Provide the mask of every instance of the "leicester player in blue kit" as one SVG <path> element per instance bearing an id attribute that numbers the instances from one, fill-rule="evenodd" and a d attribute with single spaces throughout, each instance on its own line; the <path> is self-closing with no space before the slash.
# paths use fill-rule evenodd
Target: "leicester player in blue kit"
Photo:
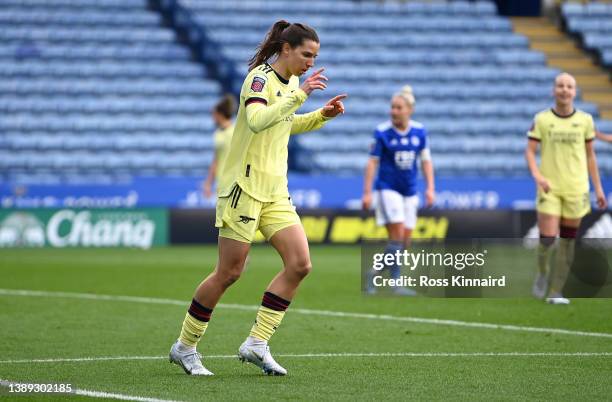
<path id="1" fill-rule="evenodd" d="M 378 224 L 386 226 L 389 240 L 385 252 L 393 254 L 409 246 L 416 223 L 419 201 L 417 193 L 418 162 L 419 158 L 426 183 L 425 202 L 427 207 L 433 205 L 435 198 L 433 167 L 425 129 L 422 124 L 411 119 L 414 110 L 415 100 L 411 86 L 406 86 L 392 97 L 390 115 L 391 121 L 380 124 L 374 132 L 374 139 L 365 173 L 363 198 L 362 200 L 363 208 L 369 210 L 375 197 L 376 220 Z M 396 265 L 390 268 L 391 278 L 396 279 L 400 277 L 400 267 Z M 402 295 L 414 295 L 414 291 L 404 288 L 398 287 L 393 291 Z M 369 294 L 375 292 L 371 274 L 366 288 Z M 374 183 L 375 193 L 371 192 Z"/>

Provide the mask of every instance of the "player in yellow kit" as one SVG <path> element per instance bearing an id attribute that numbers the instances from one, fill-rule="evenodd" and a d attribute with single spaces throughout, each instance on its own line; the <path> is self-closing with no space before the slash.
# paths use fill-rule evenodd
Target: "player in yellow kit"
<path id="1" fill-rule="evenodd" d="M 212 112 L 212 116 L 217 129 L 214 133 L 214 157 L 208 171 L 207 176 L 203 185 L 203 192 L 206 198 L 212 197 L 212 187 L 215 180 L 219 182 L 220 174 L 223 170 L 231 141 L 233 133 L 234 127 L 232 120 L 235 108 L 235 101 L 233 96 L 228 94 L 223 97 L 215 106 Z"/>
<path id="2" fill-rule="evenodd" d="M 300 283 L 311 270 L 308 242 L 299 218 L 290 200 L 287 184 L 287 164 L 289 135 L 319 129 L 330 119 L 344 112 L 343 95 L 336 96 L 320 109 L 304 114 L 294 114 L 313 91 L 326 89 L 326 79 L 321 68 L 299 85 L 299 77 L 313 66 L 320 48 L 318 36 L 312 28 L 302 24 L 278 21 L 272 27 L 250 62 L 250 70 L 241 89 L 240 104 L 229 153 L 218 186 L 216 225 L 219 229 L 218 249 L 219 256 L 216 268 L 198 287 L 185 317 L 179 338 L 170 351 L 170 360 L 192 375 L 213 375 L 202 364 L 196 346 L 206 329 L 213 310 L 226 289 L 240 277 L 252 241 L 258 228 L 281 256 L 284 266 L 267 287 L 254 324 L 249 335 L 238 351 L 239 359 L 255 364 L 269 375 L 285 375 L 287 371 L 272 359 L 267 342 L 278 327 Z"/>
<path id="3" fill-rule="evenodd" d="M 607 203 L 600 180 L 593 143 L 596 133 L 592 116 L 574 108 L 574 99 L 576 95 L 576 81 L 570 74 L 562 73 L 556 77 L 554 87 L 555 104 L 553 108 L 538 113 L 528 134 L 528 145 L 525 153 L 529 169 L 537 186 L 537 210 L 540 241 L 538 252 L 538 273 L 534 282 L 533 293 L 536 298 L 546 298 L 547 302 L 553 304 L 568 304 L 569 300 L 562 295 L 562 290 L 569 272 L 573 259 L 576 234 L 583 217 L 590 212 L 589 175 L 595 189 L 598 207 L 602 209 L 607 208 Z M 553 245 L 557 235 L 561 236 L 553 269 L 549 270 L 549 262 Z M 535 155 L 540 146 L 541 162 L 539 167 Z"/>

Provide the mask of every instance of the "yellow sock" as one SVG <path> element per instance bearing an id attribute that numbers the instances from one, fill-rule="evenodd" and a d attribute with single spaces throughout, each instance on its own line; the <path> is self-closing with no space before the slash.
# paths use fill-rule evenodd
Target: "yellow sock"
<path id="1" fill-rule="evenodd" d="M 195 347 L 205 332 L 212 313 L 212 309 L 208 309 L 200 304 L 194 299 L 184 320 L 179 338 L 180 342 L 185 345 Z"/>
<path id="2" fill-rule="evenodd" d="M 279 297 L 269 292 L 266 292 L 263 297 L 262 306 L 259 308 L 255 322 L 249 335 L 260 340 L 268 341 L 279 326 L 290 303 L 290 302 Z"/>
<path id="3" fill-rule="evenodd" d="M 549 293 L 549 295 L 553 295 L 561 293 L 568 277 L 573 260 L 575 243 L 575 240 L 571 238 L 561 238 L 559 241 L 559 246 L 557 252 L 555 267 L 551 276 L 551 283 Z"/>
<path id="4" fill-rule="evenodd" d="M 552 252 L 555 238 L 551 237 L 541 237 L 540 242 L 538 246 L 538 267 L 540 274 L 546 275 L 549 271 L 550 259 Z"/>

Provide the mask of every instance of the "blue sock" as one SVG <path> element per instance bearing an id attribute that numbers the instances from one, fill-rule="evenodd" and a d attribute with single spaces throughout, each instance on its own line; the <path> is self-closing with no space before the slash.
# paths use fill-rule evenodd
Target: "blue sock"
<path id="1" fill-rule="evenodd" d="M 394 241 L 389 241 L 385 250 L 385 254 L 391 254 L 395 255 L 397 251 L 403 251 L 403 246 L 402 242 Z M 399 264 L 395 264 L 390 267 L 390 277 L 393 279 L 398 279 L 401 275 L 401 268 Z"/>

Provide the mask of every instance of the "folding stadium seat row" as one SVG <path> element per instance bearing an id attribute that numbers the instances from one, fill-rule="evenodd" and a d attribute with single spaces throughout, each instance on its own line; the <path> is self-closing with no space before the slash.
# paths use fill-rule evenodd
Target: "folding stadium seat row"
<path id="1" fill-rule="evenodd" d="M 528 117 L 533 116 L 536 112 L 547 108 L 551 104 L 544 102 L 524 102 L 518 103 L 514 102 L 510 103 L 504 102 L 488 102 L 480 100 L 476 101 L 468 101 L 460 103 L 450 102 L 420 102 L 417 112 L 420 116 L 439 119 L 446 116 L 501 117 Z M 354 102 L 348 99 L 345 103 L 347 109 L 356 114 L 361 116 L 370 115 L 384 115 L 388 113 L 389 105 L 380 103 L 372 104 Z M 598 110 L 595 104 L 584 102 L 576 102 L 576 107 L 594 115 L 598 115 Z"/>
<path id="2" fill-rule="evenodd" d="M 134 27 L 145 26 L 159 26 L 162 21 L 161 15 L 157 13 L 152 13 L 143 9 L 108 11 L 103 11 L 97 10 L 93 11 L 87 10 L 77 11 L 71 10 L 63 11 L 55 9 L 27 9 L 15 7 L 17 8 L 5 8 L 0 11 L 0 24 L 9 24 L 13 26 L 22 24 L 35 25 L 46 25 L 95 26 L 99 25 L 108 26 L 116 26 L 126 25 Z"/>
<path id="3" fill-rule="evenodd" d="M 604 51 L 607 50 L 612 50 L 612 35 L 606 34 L 585 33 L 584 36 L 584 43 L 587 48 L 596 49 L 600 49 Z M 612 26 L 612 20 L 611 23 Z"/>
<path id="4" fill-rule="evenodd" d="M 213 139 L 211 134 L 190 132 L 177 134 L 176 132 L 140 133 L 114 132 L 110 134 L 102 132 L 81 132 L 77 134 L 50 134 L 46 132 L 25 134 L 17 131 L 0 136 L 0 149 L 27 150 L 39 149 L 44 150 L 61 150 L 90 149 L 94 150 L 113 149 L 118 151 L 155 149 L 172 151 L 181 149 L 198 150 L 213 150 Z"/>
<path id="5" fill-rule="evenodd" d="M 22 152 L 18 154 L 1 154 L 0 168 L 17 167 L 29 169 L 78 169 L 83 170 L 100 168 L 109 169 L 132 168 L 174 168 L 199 169 L 203 170 L 212 162 L 212 152 L 200 152 L 196 153 L 184 152 L 132 152 L 120 154 L 112 152 L 96 152 L 79 151 L 75 152 L 50 152 L 46 153 L 36 152 Z"/>
<path id="6" fill-rule="evenodd" d="M 474 93 L 478 94 L 479 100 L 484 101 L 496 100 L 500 101 L 517 100 L 525 101 L 534 100 L 540 101 L 550 95 L 551 91 L 551 82 L 544 84 L 526 84 L 522 86 L 502 85 L 476 85 L 470 86 L 470 91 L 465 91 L 465 86 L 455 84 L 441 85 L 433 83 L 419 83 L 412 85 L 414 93 L 417 99 L 417 109 L 421 102 L 437 99 L 443 100 L 458 99 L 465 99 L 474 100 Z M 308 100 L 318 103 L 328 100 L 330 94 L 338 92 L 347 92 L 351 99 L 362 98 L 367 98 L 368 100 L 387 101 L 404 85 L 413 83 L 409 82 L 393 82 L 385 84 L 381 83 L 373 86 L 353 85 L 346 84 L 342 85 L 331 83 L 325 92 L 314 92 Z M 327 76 L 333 76 L 329 72 Z"/>
<path id="7" fill-rule="evenodd" d="M 338 31 L 344 32 L 351 31 L 388 31 L 407 30 L 420 33 L 424 31 L 439 32 L 458 31 L 462 32 L 473 31 L 510 32 L 512 27 L 508 19 L 491 17 L 483 20 L 475 17 L 441 17 L 425 18 L 421 17 L 392 15 L 388 16 L 362 16 L 352 19 L 348 19 L 339 24 L 335 15 L 314 17 L 310 14 L 289 14 L 285 13 L 271 14 L 267 13 L 264 18 L 253 18 L 246 15 L 219 15 L 211 14 L 201 15 L 199 20 L 205 28 L 214 30 L 235 27 L 246 30 L 266 32 L 275 21 L 282 19 L 290 21 L 305 21 L 320 33 Z"/>
<path id="8" fill-rule="evenodd" d="M 191 56 L 190 51 L 186 48 L 173 43 L 153 44 L 117 45 L 107 45 L 91 44 L 75 47 L 71 45 L 61 45 L 44 43 L 30 44 L 15 44 L 9 45 L 0 45 L 0 58 L 21 59 L 29 58 L 38 59 L 69 59 L 73 60 L 82 59 L 92 59 L 96 60 L 113 59 L 122 61 L 131 60 L 167 60 L 171 61 L 182 60 L 190 60 Z"/>
<path id="9" fill-rule="evenodd" d="M 38 25 L 28 26 L 23 25 L 17 26 L 8 26 L 0 26 L 0 40 L 5 41 L 22 41 L 29 40 L 33 41 L 66 42 L 76 43 L 89 42 L 101 43 L 108 42 L 124 43 L 129 42 L 171 42 L 175 40 L 174 31 L 152 27 L 126 28 L 117 28 L 111 29 L 99 27 L 81 27 L 61 28 L 51 27 L 41 28 Z"/>
<path id="10" fill-rule="evenodd" d="M 404 53 L 394 52 L 388 49 L 376 49 L 366 52 L 357 48 L 352 49 L 341 52 L 331 52 L 325 53 L 320 56 L 319 64 L 340 64 L 345 63 L 370 64 L 374 62 L 378 65 L 393 64 L 401 65 L 420 64 L 429 64 L 438 65 L 442 64 L 455 65 L 464 65 L 468 64 L 481 65 L 545 65 L 545 58 L 544 54 L 526 49 L 516 49 L 504 51 L 500 50 L 477 50 L 449 52 L 432 52 L 428 50 L 417 49 Z M 251 48 L 248 52 L 241 52 L 237 55 L 245 59 L 253 52 Z"/>
<path id="11" fill-rule="evenodd" d="M 0 61 L 0 70 L 3 76 L 8 77 L 22 75 L 34 76 L 38 78 L 43 77 L 58 76 L 64 78 L 68 76 L 81 77 L 93 77 L 126 78 L 130 77 L 139 78 L 148 77 L 170 78 L 202 76 L 204 68 L 200 65 L 195 63 L 160 61 L 149 64 L 127 61 L 123 63 L 119 62 L 82 62 L 34 61 L 30 60 L 23 62 L 12 62 Z"/>
<path id="12" fill-rule="evenodd" d="M 466 15 L 481 15 L 494 16 L 497 11 L 495 6 L 492 2 L 486 1 L 469 2 L 465 1 L 439 2 L 409 2 L 405 3 L 391 2 L 376 3 L 372 2 L 347 2 L 310 1 L 306 2 L 291 2 L 291 12 L 315 15 L 336 14 L 360 16 L 364 14 L 394 15 L 401 14 L 412 16 L 417 15 L 451 15 L 455 16 Z M 234 0 L 221 2 L 213 0 L 199 0 L 188 5 L 193 9 L 199 12 L 220 13 L 239 12 L 244 13 L 249 12 L 254 14 L 258 13 L 281 12 L 286 11 L 288 5 L 287 1 L 254 1 Z"/>
<path id="13" fill-rule="evenodd" d="M 612 18 L 607 17 L 599 19 L 594 19 L 598 17 L 571 17 L 567 19 L 567 25 L 570 32 L 577 33 L 583 33 L 581 32 L 608 34 L 612 33 Z"/>
<path id="14" fill-rule="evenodd" d="M 438 33 L 434 34 L 414 33 L 408 36 L 398 35 L 385 35 L 383 43 L 379 36 L 368 33 L 353 34 L 349 35 L 322 31 L 319 35 L 321 42 L 330 47 L 352 47 L 356 45 L 377 47 L 384 43 L 384 46 L 395 49 L 432 48 L 454 48 L 460 47 L 485 48 L 528 48 L 528 39 L 524 36 L 501 33 L 482 32 L 460 33 Z M 262 40 L 262 32 L 246 32 L 233 29 L 218 29 L 210 33 L 215 39 L 226 46 L 251 44 L 256 45 Z"/>
<path id="15" fill-rule="evenodd" d="M 138 131 L 159 132 L 192 132 L 196 131 L 204 133 L 214 131 L 214 125 L 211 119 L 201 116 L 168 114 L 162 117 L 158 114 L 142 115 L 125 114 L 121 115 L 77 115 L 73 114 L 57 115 L 51 115 L 24 113 L 10 115 L 0 119 L 0 131 L 17 131 L 21 132 L 28 131 L 69 132 L 97 131 L 102 132 L 134 132 Z"/>
<path id="16" fill-rule="evenodd" d="M 136 114 L 151 113 L 198 113 L 212 109 L 217 99 L 209 97 L 204 99 L 193 97 L 170 98 L 166 97 L 133 97 L 126 98 L 113 96 L 104 98 L 70 97 L 33 98 L 29 97 L 17 99 L 10 97 L 0 97 L 0 112 L 9 113 L 21 112 L 54 113 L 132 113 Z"/>
<path id="17" fill-rule="evenodd" d="M 4 6 L 18 7 L 22 8 L 35 7 L 39 10 L 47 9 L 52 10 L 62 7 L 70 9 L 80 8 L 91 9 L 143 9 L 148 7 L 147 0 L 63 0 L 2 0 Z"/>
<path id="18" fill-rule="evenodd" d="M 432 137 L 451 137 L 459 135 L 467 135 L 471 136 L 484 135 L 514 136 L 524 138 L 532 122 L 532 116 L 526 117 L 522 119 L 501 119 L 489 116 L 481 119 L 477 119 L 461 117 L 457 118 L 441 117 L 437 117 L 430 119 L 421 119 L 418 115 L 418 109 L 414 119 L 423 122 L 428 132 Z M 344 121 L 333 121 L 324 126 L 320 131 L 326 135 L 331 135 L 335 133 L 341 133 L 354 136 L 360 134 L 371 135 L 379 124 L 389 118 L 386 113 L 377 118 L 369 118 L 366 116 L 362 118 L 347 119 Z"/>
<path id="19" fill-rule="evenodd" d="M 118 95 L 162 95 L 169 96 L 192 95 L 214 97 L 221 93 L 221 88 L 217 81 L 197 79 L 166 79 L 146 80 L 138 79 L 134 80 L 116 79 L 103 80 L 93 79 L 82 79 L 77 81 L 68 79 L 49 79 L 40 78 L 32 80 L 0 80 L 0 94 L 36 95 L 40 94 L 51 95 Z"/>
<path id="20" fill-rule="evenodd" d="M 608 3 L 597 2 L 593 2 L 583 5 L 584 4 L 569 3 L 565 2 L 562 7 L 562 11 L 565 16 L 573 16 L 606 17 L 612 17 L 612 4 Z"/>
<path id="21" fill-rule="evenodd" d="M 507 84 L 511 82 L 530 83 L 551 83 L 559 70 L 547 68 L 543 66 L 517 67 L 459 67 L 455 66 L 427 67 L 407 67 L 400 69 L 384 66 L 374 69 L 365 69 L 348 65 L 336 65 L 329 67 L 330 72 L 333 68 L 342 73 L 334 80 L 339 84 L 344 81 L 352 81 L 361 80 L 364 84 L 371 84 L 377 81 L 388 81 L 391 76 L 395 81 L 413 83 L 422 82 L 457 82 L 458 78 L 463 82 L 476 82 L 480 83 L 487 82 Z"/>

